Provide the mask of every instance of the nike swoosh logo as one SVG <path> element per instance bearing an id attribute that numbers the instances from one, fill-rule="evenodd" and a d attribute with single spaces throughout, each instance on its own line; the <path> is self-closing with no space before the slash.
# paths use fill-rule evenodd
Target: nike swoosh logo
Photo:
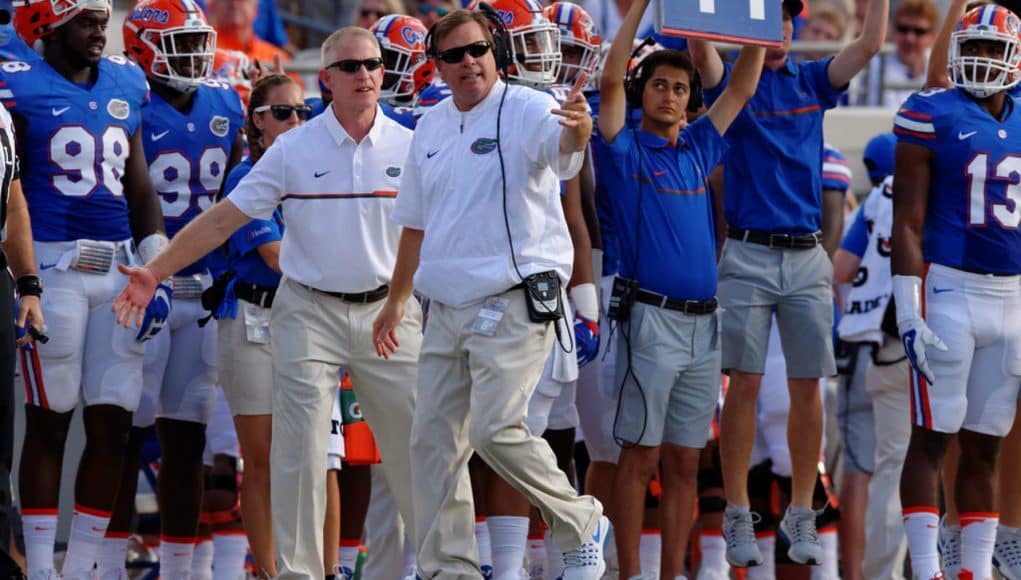
<path id="1" fill-rule="evenodd" d="M 438 150 L 430 152 L 427 153 L 427 158 L 431 158 L 430 159 L 434 156 L 440 151 Z"/>
<path id="2" fill-rule="evenodd" d="M 967 139 L 976 134 L 978 132 L 976 131 L 966 132 L 959 132 L 958 137 L 958 139 L 962 141 Z"/>
<path id="3" fill-rule="evenodd" d="M 62 108 L 52 108 L 51 111 L 52 116 L 56 117 L 61 115 L 70 109 L 69 105 Z"/>
<path id="4" fill-rule="evenodd" d="M 319 178 L 331 172 L 331 170 L 326 170 L 328 171 L 316 171 L 314 172 L 314 176 L 315 178 Z"/>
<path id="5" fill-rule="evenodd" d="M 169 133 L 169 130 L 159 133 L 151 133 L 150 137 L 153 142 L 159 141 Z"/>
<path id="6" fill-rule="evenodd" d="M 45 270 L 50 269 L 56 267 L 57 263 L 48 264 L 44 264 L 40 263 L 40 267 L 39 265 L 40 270 Z"/>
<path id="7" fill-rule="evenodd" d="M 933 291 L 935 294 L 939 294 L 953 291 L 953 288 L 934 288 Z"/>

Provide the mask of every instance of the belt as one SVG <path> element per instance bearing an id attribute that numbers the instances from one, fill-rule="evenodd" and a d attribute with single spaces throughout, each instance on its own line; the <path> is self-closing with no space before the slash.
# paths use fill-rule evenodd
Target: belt
<path id="1" fill-rule="evenodd" d="M 718 302 L 716 298 L 712 298 L 704 301 L 675 299 L 661 294 L 649 291 L 638 289 L 635 298 L 638 302 L 655 306 L 666 309 L 694 315 L 710 314 L 716 311 L 718 307 Z"/>
<path id="2" fill-rule="evenodd" d="M 727 237 L 747 242 L 768 246 L 772 248 L 799 249 L 812 249 L 821 243 L 821 232 L 816 232 L 811 234 L 799 235 L 781 234 L 732 228 L 728 228 Z"/>
<path id="3" fill-rule="evenodd" d="M 254 284 L 241 282 L 236 282 L 234 288 L 235 295 L 240 299 L 258 306 L 265 308 L 271 308 L 277 289 L 273 287 L 262 286 Z"/>
<path id="4" fill-rule="evenodd" d="M 349 293 L 333 292 L 316 289 L 311 287 L 306 287 L 317 292 L 341 299 L 343 301 L 353 303 L 363 303 L 361 304 L 376 302 L 387 297 L 389 290 L 389 286 L 385 284 L 377 288 L 361 293 Z"/>

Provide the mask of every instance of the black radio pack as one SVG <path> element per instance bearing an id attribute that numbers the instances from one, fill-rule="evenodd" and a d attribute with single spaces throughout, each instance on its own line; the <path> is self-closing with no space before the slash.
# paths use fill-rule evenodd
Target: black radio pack
<path id="1" fill-rule="evenodd" d="M 545 322 L 557 320 L 563 316 L 563 311 L 561 285 L 559 277 L 554 271 L 546 271 L 527 276 L 523 281 L 530 320 L 534 322 Z"/>
<path id="2" fill-rule="evenodd" d="M 613 280 L 607 315 L 610 319 L 619 322 L 627 322 L 630 318 L 631 308 L 635 301 L 636 295 L 639 288 L 638 281 L 617 276 Z"/>

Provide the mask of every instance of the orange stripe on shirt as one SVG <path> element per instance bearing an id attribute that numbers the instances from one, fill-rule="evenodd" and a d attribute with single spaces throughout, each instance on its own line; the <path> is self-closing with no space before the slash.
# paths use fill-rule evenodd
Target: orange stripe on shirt
<path id="1" fill-rule="evenodd" d="M 768 111 L 754 112 L 755 115 L 760 116 L 770 116 L 791 115 L 795 115 L 808 113 L 818 111 L 821 109 L 820 105 L 816 104 L 784 111 Z"/>
<path id="2" fill-rule="evenodd" d="M 287 194 L 282 197 L 281 200 L 292 199 L 306 200 L 327 199 L 348 199 L 371 198 L 393 198 L 397 196 L 397 191 L 387 190 L 375 190 L 377 191 L 362 193 L 330 193 L 308 194 Z"/>

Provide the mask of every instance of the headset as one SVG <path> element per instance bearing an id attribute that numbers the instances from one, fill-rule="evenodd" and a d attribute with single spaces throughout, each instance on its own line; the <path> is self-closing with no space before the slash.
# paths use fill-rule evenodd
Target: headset
<path id="1" fill-rule="evenodd" d="M 513 61 L 511 46 L 511 36 L 504 23 L 495 9 L 488 2 L 480 2 L 477 7 L 479 12 L 489 21 L 492 30 L 493 44 L 492 49 L 497 69 L 506 76 Z M 438 52 L 435 42 L 434 34 L 437 24 L 434 23 L 430 28 L 425 39 L 427 57 L 438 58 Z"/>
<path id="2" fill-rule="evenodd" d="M 624 78 L 626 99 L 629 110 L 640 110 L 642 106 L 643 95 L 645 86 L 654 71 L 646 65 L 646 60 L 644 57 L 641 62 L 627 72 Z M 686 110 L 690 112 L 697 111 L 703 105 L 703 98 L 700 77 L 696 69 L 692 68 L 690 73 L 689 90 L 689 99 Z M 632 53 L 630 60 L 634 60 L 643 48 L 654 44 L 653 37 L 647 37 Z"/>

